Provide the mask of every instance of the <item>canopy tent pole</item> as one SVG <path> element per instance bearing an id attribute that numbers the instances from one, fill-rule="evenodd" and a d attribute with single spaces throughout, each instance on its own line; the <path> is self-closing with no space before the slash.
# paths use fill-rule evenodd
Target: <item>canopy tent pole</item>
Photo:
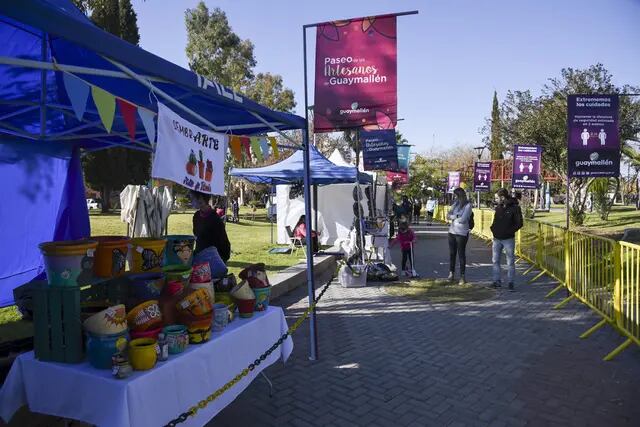
<path id="1" fill-rule="evenodd" d="M 311 208 L 310 204 L 311 198 L 310 154 L 309 129 L 308 98 L 307 53 L 307 41 L 306 26 L 303 26 L 303 46 L 304 68 L 304 79 L 305 127 L 303 133 L 303 165 L 304 171 L 303 175 L 304 189 L 305 215 L 305 225 L 307 232 L 306 242 L 307 252 L 306 260 L 307 264 L 308 303 L 310 307 L 315 301 L 315 293 L 313 255 L 313 246 L 311 236 L 312 227 L 311 226 Z M 316 311 L 314 307 L 310 314 L 309 332 L 310 344 L 310 351 L 309 360 L 318 361 L 316 318 Z"/>

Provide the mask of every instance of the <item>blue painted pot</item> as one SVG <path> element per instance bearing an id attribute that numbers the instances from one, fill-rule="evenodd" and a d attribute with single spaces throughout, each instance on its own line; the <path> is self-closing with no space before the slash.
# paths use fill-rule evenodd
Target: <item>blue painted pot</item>
<path id="1" fill-rule="evenodd" d="M 271 287 L 267 287 L 263 288 L 252 288 L 255 295 L 255 311 L 264 311 L 268 308 L 269 304 L 270 297 L 271 291 Z"/>
<path id="2" fill-rule="evenodd" d="M 186 326 L 182 325 L 170 325 L 163 328 L 163 333 L 164 333 L 168 343 L 169 354 L 177 354 L 183 352 L 189 344 L 189 339 L 188 330 Z"/>
<path id="3" fill-rule="evenodd" d="M 195 243 L 195 237 L 190 235 L 169 235 L 167 238 L 167 243 L 165 253 L 165 261 L 164 265 L 184 265 L 191 266 L 193 262 L 193 254 Z"/>
<path id="4" fill-rule="evenodd" d="M 115 353 L 123 351 L 126 348 L 128 340 L 128 334 L 126 330 L 121 333 L 110 335 L 97 335 L 87 332 L 86 335 L 86 351 L 89 362 L 94 368 L 101 369 L 112 369 L 112 357 Z"/>
<path id="5" fill-rule="evenodd" d="M 79 240 L 75 241 L 65 241 L 45 242 L 38 245 L 43 256 L 48 282 L 50 286 L 80 286 L 88 284 L 94 278 L 94 253 L 98 245 L 98 241 L 86 240 Z"/>
<path id="6" fill-rule="evenodd" d="M 166 281 L 166 277 L 164 273 L 157 273 L 153 272 L 151 273 L 145 273 L 130 275 L 129 278 L 129 291 L 132 297 L 140 301 L 155 300 L 159 299 Z"/>

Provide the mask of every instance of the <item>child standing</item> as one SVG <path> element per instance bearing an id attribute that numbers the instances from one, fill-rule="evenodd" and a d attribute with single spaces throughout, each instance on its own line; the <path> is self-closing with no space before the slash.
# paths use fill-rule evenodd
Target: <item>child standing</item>
<path id="1" fill-rule="evenodd" d="M 402 253 L 402 260 L 401 267 L 406 277 L 407 276 L 412 276 L 411 270 L 415 268 L 412 262 L 413 258 L 412 250 L 412 246 L 416 241 L 415 233 L 409 228 L 409 224 L 406 222 L 400 222 L 397 237 L 392 241 L 391 246 L 392 246 L 399 241 Z M 407 261 L 411 264 L 411 269 L 406 269 Z"/>

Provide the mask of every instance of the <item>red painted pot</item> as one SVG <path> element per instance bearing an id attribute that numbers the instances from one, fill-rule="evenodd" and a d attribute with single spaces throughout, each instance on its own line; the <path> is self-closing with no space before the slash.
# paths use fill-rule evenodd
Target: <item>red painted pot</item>
<path id="1" fill-rule="evenodd" d="M 237 305 L 240 317 L 244 318 L 248 318 L 252 317 L 255 309 L 255 297 L 254 299 L 242 300 L 236 300 Z"/>

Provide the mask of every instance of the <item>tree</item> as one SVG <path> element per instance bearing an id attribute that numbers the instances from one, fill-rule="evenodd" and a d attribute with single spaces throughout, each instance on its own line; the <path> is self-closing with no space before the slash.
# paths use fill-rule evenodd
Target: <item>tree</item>
<path id="1" fill-rule="evenodd" d="M 489 147 L 491 158 L 491 160 L 498 160 L 504 158 L 503 153 L 503 144 L 501 134 L 500 112 L 498 100 L 496 91 L 494 91 L 493 103 L 492 107 L 491 120 L 491 134 Z"/>
<path id="2" fill-rule="evenodd" d="M 249 85 L 254 76 L 252 69 L 256 64 L 253 51 L 254 47 L 252 42 L 248 40 L 243 40 L 235 34 L 230 26 L 226 15 L 221 9 L 216 8 L 211 12 L 202 0 L 194 9 L 187 9 L 185 16 L 188 40 L 186 50 L 191 70 L 231 88 L 238 92 L 244 87 Z"/>
<path id="3" fill-rule="evenodd" d="M 278 111 L 289 112 L 293 112 L 296 105 L 294 93 L 290 88 L 284 88 L 282 76 L 269 73 L 258 73 L 252 81 L 242 91 L 247 97 L 267 107 Z"/>
<path id="4" fill-rule="evenodd" d="M 87 153 L 83 158 L 83 167 L 86 180 L 90 187 L 100 191 L 102 200 L 102 212 L 110 211 L 110 195 L 113 190 L 118 190 L 129 184 L 144 184 L 149 180 L 150 154 L 146 152 L 121 148 L 111 148 L 104 150 Z M 91 13 L 91 18 L 94 23 L 103 29 L 133 44 L 138 44 L 140 38 L 137 23 L 137 16 L 129 0 L 79 0 L 75 3 L 81 3 L 81 10 Z"/>
<path id="5" fill-rule="evenodd" d="M 613 83 L 613 77 L 602 64 L 597 64 L 584 69 L 565 68 L 561 70 L 560 77 L 552 78 L 543 87 L 541 95 L 534 98 L 529 91 L 509 91 L 502 104 L 501 113 L 501 132 L 507 149 L 512 149 L 514 144 L 535 144 L 543 147 L 543 165 L 566 180 L 567 168 L 567 137 L 566 133 L 567 103 L 567 94 L 613 94 L 638 93 L 640 89 L 629 85 L 617 86 Z M 640 128 L 640 103 L 629 97 L 620 97 L 619 131 L 624 153 L 628 146 L 628 141 L 637 141 Z M 586 190 L 593 179 L 576 178 L 571 180 L 571 190 L 569 195 L 571 216 L 577 225 L 581 225 L 584 218 L 584 211 L 588 194 Z"/>

